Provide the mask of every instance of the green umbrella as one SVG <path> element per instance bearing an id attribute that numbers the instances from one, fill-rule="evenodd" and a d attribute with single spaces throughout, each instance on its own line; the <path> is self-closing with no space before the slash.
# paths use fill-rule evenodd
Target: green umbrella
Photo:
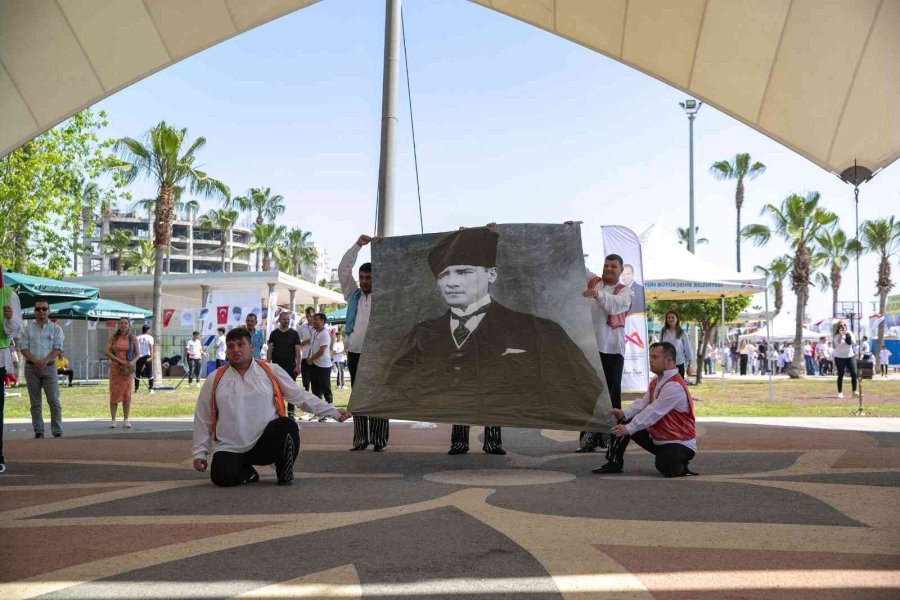
<path id="1" fill-rule="evenodd" d="M 37 300 L 44 300 L 51 304 L 73 300 L 98 298 L 100 289 L 93 287 L 80 285 L 63 281 L 11 272 L 2 273 L 4 285 L 13 289 L 18 295 L 22 308 L 33 307 Z"/>
<path id="2" fill-rule="evenodd" d="M 329 324 L 342 324 L 346 323 L 347 311 L 347 307 L 335 310 L 327 314 Z"/>

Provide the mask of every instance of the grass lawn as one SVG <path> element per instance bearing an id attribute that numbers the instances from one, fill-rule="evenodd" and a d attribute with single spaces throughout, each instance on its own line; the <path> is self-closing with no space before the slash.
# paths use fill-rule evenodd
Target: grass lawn
<path id="1" fill-rule="evenodd" d="M 705 380 L 702 385 L 690 387 L 695 400 L 695 411 L 698 416 L 846 416 L 857 407 L 857 399 L 851 396 L 849 380 L 845 379 L 845 399 L 836 399 L 835 378 L 813 378 L 798 380 L 776 379 L 774 383 L 774 401 L 769 400 L 768 382 L 730 379 L 723 383 L 715 378 Z M 133 396 L 132 413 L 133 418 L 150 417 L 187 417 L 193 415 L 198 389 L 186 387 L 186 382 L 176 391 L 158 391 L 150 396 L 143 383 L 140 391 Z M 61 396 L 64 418 L 91 417 L 100 418 L 108 416 L 108 384 L 104 381 L 94 386 L 61 387 Z M 864 408 L 871 416 L 900 417 L 900 379 L 864 380 Z M 27 392 L 23 385 L 7 390 L 5 415 L 9 418 L 30 418 Z M 348 404 L 350 390 L 333 389 L 335 404 L 343 408 Z M 175 385 L 178 380 L 166 380 L 162 385 Z M 633 395 L 626 394 L 626 400 L 635 399 Z M 11 393 L 21 393 L 19 397 L 10 397 Z"/>

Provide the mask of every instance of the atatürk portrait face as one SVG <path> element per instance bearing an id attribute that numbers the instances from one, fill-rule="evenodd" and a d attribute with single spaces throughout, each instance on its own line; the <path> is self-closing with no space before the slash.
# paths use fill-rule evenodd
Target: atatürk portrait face
<path id="1" fill-rule="evenodd" d="M 468 265 L 451 265 L 441 271 L 437 276 L 437 282 L 438 288 L 445 302 L 452 308 L 464 309 L 488 294 L 489 284 L 495 281 L 497 277 L 497 270 L 495 266 L 490 268 Z"/>

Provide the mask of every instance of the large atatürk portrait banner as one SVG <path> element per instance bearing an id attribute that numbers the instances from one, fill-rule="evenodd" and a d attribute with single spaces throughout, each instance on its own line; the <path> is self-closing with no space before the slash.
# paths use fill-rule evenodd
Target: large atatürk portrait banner
<path id="1" fill-rule="evenodd" d="M 609 397 L 599 358 L 590 312 L 590 299 L 584 298 L 585 270 L 579 226 L 518 224 L 466 229 L 453 232 L 388 238 L 375 242 L 372 249 L 373 281 L 372 310 L 349 410 L 362 415 L 477 425 L 604 431 L 612 425 Z"/>

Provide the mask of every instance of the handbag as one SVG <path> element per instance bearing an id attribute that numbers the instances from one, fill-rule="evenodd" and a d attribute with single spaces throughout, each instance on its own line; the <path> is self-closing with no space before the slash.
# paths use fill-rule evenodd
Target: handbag
<path id="1" fill-rule="evenodd" d="M 129 375 L 134 374 L 135 370 L 134 366 L 130 364 L 124 365 L 119 364 L 121 365 L 119 365 L 123 375 Z"/>

